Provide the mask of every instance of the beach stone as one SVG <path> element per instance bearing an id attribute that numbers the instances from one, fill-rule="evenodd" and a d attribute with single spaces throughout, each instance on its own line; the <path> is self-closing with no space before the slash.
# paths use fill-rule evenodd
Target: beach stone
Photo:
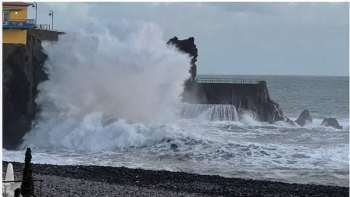
<path id="1" fill-rule="evenodd" d="M 159 171 L 155 171 L 139 169 L 131 169 L 123 167 L 97 166 L 51 165 L 45 164 L 33 164 L 34 178 L 44 180 L 43 187 L 43 196 L 67 197 L 68 196 L 170 196 L 186 196 L 191 197 L 204 196 L 228 196 L 243 197 L 254 196 L 269 197 L 273 196 L 280 197 L 312 196 L 323 197 L 329 196 L 336 197 L 348 196 L 349 192 L 349 187 L 315 185 L 311 184 L 293 184 L 261 180 L 253 180 L 237 178 L 227 178 L 215 175 L 201 175 L 181 172 Z M 22 177 L 23 163 L 12 162 L 14 168 L 15 178 Z M 3 167 L 8 163 L 3 161 Z M 3 168 L 3 174 L 6 172 Z"/>

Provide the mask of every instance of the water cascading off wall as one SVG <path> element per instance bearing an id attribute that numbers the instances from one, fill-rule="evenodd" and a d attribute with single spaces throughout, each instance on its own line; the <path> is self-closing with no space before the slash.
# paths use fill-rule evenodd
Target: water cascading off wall
<path id="1" fill-rule="evenodd" d="M 179 112 L 179 116 L 180 118 L 193 119 L 200 119 L 214 121 L 238 121 L 238 114 L 236 109 L 234 105 L 227 105 L 215 104 L 217 105 L 211 104 L 212 105 L 204 104 L 183 104 L 180 111 Z"/>

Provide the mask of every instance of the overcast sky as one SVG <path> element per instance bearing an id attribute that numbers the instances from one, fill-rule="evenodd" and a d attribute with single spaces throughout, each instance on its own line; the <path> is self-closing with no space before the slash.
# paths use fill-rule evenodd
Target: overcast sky
<path id="1" fill-rule="evenodd" d="M 38 24 L 51 24 L 51 19 L 48 15 L 50 10 L 54 10 L 54 28 L 68 32 L 76 31 L 80 28 L 85 28 L 88 24 L 97 22 L 106 25 L 118 20 L 154 22 L 163 27 L 165 32 L 164 41 L 176 36 L 180 39 L 194 37 L 198 50 L 198 58 L 197 69 L 199 74 L 230 74 L 263 75 L 322 75 L 343 76 L 349 74 L 349 3 L 240 3 L 236 2 L 230 3 L 111 3 L 38 3 Z M 35 9 L 29 6 L 29 18 L 35 18 Z"/>

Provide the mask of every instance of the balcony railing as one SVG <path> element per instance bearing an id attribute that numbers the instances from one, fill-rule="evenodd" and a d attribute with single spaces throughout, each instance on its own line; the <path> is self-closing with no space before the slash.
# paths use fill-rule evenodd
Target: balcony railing
<path id="1" fill-rule="evenodd" d="M 13 20 L 3 21 L 3 29 L 27 29 L 34 28 L 35 26 L 36 20 L 34 19 L 19 19 L 17 20 Z"/>
<path id="2" fill-rule="evenodd" d="M 243 79 L 225 78 L 197 78 L 196 81 L 198 83 L 225 83 L 242 84 L 259 84 L 259 80 L 255 79 Z"/>

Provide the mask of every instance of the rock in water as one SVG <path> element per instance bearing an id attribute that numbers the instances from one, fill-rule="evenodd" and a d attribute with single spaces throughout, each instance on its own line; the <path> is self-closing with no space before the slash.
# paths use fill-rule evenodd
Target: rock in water
<path id="1" fill-rule="evenodd" d="M 177 149 L 179 147 L 175 144 L 171 144 L 171 149 Z"/>
<path id="2" fill-rule="evenodd" d="M 280 113 L 278 110 L 275 114 L 274 120 L 277 121 L 284 121 L 285 119 L 285 118 L 282 114 L 284 113 Z"/>
<path id="3" fill-rule="evenodd" d="M 344 128 L 340 125 L 339 124 L 337 120 L 338 119 L 332 118 L 325 118 L 322 123 L 321 125 L 326 126 L 327 126 L 339 129 L 343 129 Z"/>
<path id="4" fill-rule="evenodd" d="M 295 122 L 290 119 L 286 117 L 284 118 L 286 119 L 285 122 L 286 122 L 292 126 L 295 126 Z"/>
<path id="5" fill-rule="evenodd" d="M 302 112 L 298 118 L 295 122 L 300 126 L 304 126 L 308 123 L 312 123 L 313 121 L 313 120 L 309 112 L 309 110 L 306 110 L 302 111 Z"/>
<path id="6" fill-rule="evenodd" d="M 190 38 L 184 40 L 180 40 L 176 37 L 174 37 L 167 42 L 167 44 L 172 44 L 176 46 L 178 50 L 182 51 L 181 52 L 189 54 L 189 55 L 191 58 L 191 67 L 189 71 L 191 74 L 191 81 L 194 82 L 196 77 L 197 72 L 197 68 L 196 64 L 198 55 L 198 50 L 195 44 L 195 40 L 194 37 L 190 37 Z"/>

